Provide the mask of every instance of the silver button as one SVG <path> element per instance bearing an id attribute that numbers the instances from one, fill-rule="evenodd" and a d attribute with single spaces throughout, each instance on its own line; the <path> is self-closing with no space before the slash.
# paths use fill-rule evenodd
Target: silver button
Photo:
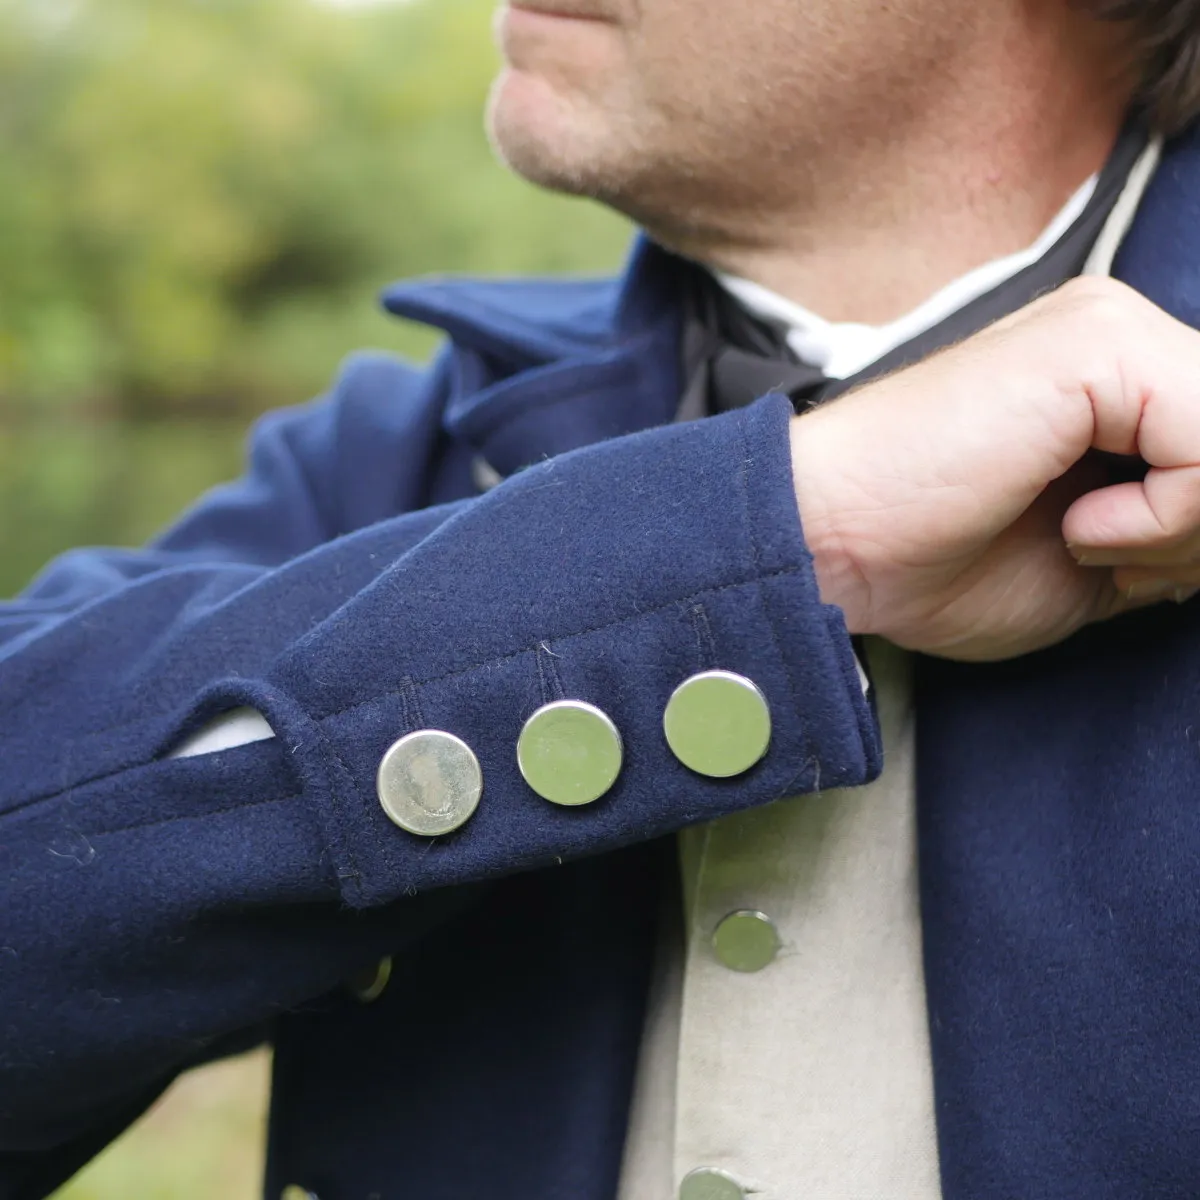
<path id="1" fill-rule="evenodd" d="M 459 738 L 443 731 L 421 730 L 407 735 L 395 743 L 382 758 L 377 775 L 377 789 L 380 803 L 390 819 L 402 828 L 422 836 L 433 837 L 449 833 L 463 825 L 474 813 L 481 797 L 483 784 L 479 762 L 469 746 Z"/>
<path id="2" fill-rule="evenodd" d="M 756 764 L 766 753 L 771 738 L 771 715 L 765 696 L 751 680 L 728 671 L 714 670 L 697 674 L 680 684 L 671 697 L 664 713 L 664 732 L 671 750 L 681 763 L 701 775 L 724 778 L 741 774 Z"/>
<path id="3" fill-rule="evenodd" d="M 346 986 L 355 997 L 364 1004 L 372 1003 L 382 995 L 388 986 L 393 968 L 393 961 L 391 957 L 385 957 L 376 964 L 356 974 L 346 981 Z"/>
<path id="4" fill-rule="evenodd" d="M 292 1184 L 284 1187 L 280 1195 L 280 1200 L 319 1200 L 317 1194 L 297 1185 Z"/>
<path id="5" fill-rule="evenodd" d="M 603 711 L 582 701 L 564 700 L 545 705 L 533 714 L 522 729 L 517 746 L 518 765 L 525 780 L 536 794 L 556 804 L 567 806 L 588 805 L 608 792 L 620 772 L 623 755 L 622 739 L 615 725 Z"/>
<path id="6" fill-rule="evenodd" d="M 745 1200 L 746 1193 L 733 1177 L 716 1168 L 703 1167 L 692 1171 L 683 1179 L 679 1191 L 679 1200 Z"/>
<path id="7" fill-rule="evenodd" d="M 712 937 L 713 949 L 719 961 L 730 970 L 750 973 L 762 970 L 774 960 L 780 948 L 779 935 L 772 921 L 763 913 L 752 910 L 739 910 L 728 915 L 717 925 Z"/>

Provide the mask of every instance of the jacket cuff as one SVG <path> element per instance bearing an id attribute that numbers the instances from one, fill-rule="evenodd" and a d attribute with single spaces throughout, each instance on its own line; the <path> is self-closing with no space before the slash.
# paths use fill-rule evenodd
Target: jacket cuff
<path id="1" fill-rule="evenodd" d="M 881 769 L 879 737 L 840 610 L 821 604 L 794 497 L 785 397 L 769 396 L 744 410 L 685 425 L 665 427 L 576 451 L 523 472 L 475 502 L 320 627 L 273 672 L 271 714 L 316 811 L 345 902 L 353 906 L 379 905 L 415 891 L 496 876 L 609 850 L 794 794 L 867 782 Z M 746 676 L 765 694 L 772 716 L 771 746 L 755 767 L 731 779 L 708 778 L 687 769 L 671 753 L 662 726 L 664 708 L 677 685 L 700 671 L 718 668 Z M 625 757 L 619 778 L 604 798 L 581 808 L 560 808 L 538 797 L 521 778 L 515 751 L 522 725 L 540 705 L 561 697 L 586 701 L 607 713 L 621 733 Z M 376 771 L 390 745 L 420 727 L 450 732 L 470 745 L 483 769 L 483 796 L 472 818 L 454 833 L 433 839 L 412 835 L 389 821 L 376 796 Z"/>

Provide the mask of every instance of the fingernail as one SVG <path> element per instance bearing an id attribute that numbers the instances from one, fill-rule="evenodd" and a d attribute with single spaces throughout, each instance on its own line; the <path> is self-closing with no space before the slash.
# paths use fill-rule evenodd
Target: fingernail
<path id="1" fill-rule="evenodd" d="M 1086 566 L 1090 564 L 1092 560 L 1090 553 L 1087 549 L 1082 549 L 1076 544 L 1068 542 L 1065 545 L 1067 550 L 1077 565 Z"/>
<path id="2" fill-rule="evenodd" d="M 1183 604 L 1200 592 L 1200 587 L 1191 586 L 1189 587 L 1179 587 L 1175 589 L 1173 600 L 1178 604 Z"/>
<path id="3" fill-rule="evenodd" d="M 1168 597 L 1177 598 L 1179 593 L 1186 589 L 1179 588 L 1173 581 L 1160 579 L 1149 579 L 1136 582 L 1127 588 L 1125 593 L 1127 600 L 1134 601 L 1164 599 Z"/>

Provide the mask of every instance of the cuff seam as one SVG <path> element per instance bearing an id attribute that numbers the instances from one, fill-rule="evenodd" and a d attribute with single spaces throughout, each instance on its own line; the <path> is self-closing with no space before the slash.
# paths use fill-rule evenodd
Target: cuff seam
<path id="1" fill-rule="evenodd" d="M 795 676 L 781 645 L 776 619 L 767 589 L 763 585 L 772 575 L 764 575 L 761 566 L 762 559 L 754 513 L 750 500 L 748 474 L 751 457 L 744 420 L 738 422 L 738 432 L 742 450 L 739 477 L 739 486 L 752 554 L 759 598 L 766 620 L 774 653 L 787 678 L 793 711 L 799 711 L 800 705 Z M 808 731 L 800 727 L 805 765 L 816 760 Z M 794 568 L 787 574 L 797 574 L 806 569 Z"/>
<path id="2" fill-rule="evenodd" d="M 321 722 L 405 693 L 405 685 L 419 687 L 466 675 L 490 666 L 508 662 L 536 652 L 539 646 L 547 641 L 557 644 L 588 636 L 606 629 L 660 614 L 678 606 L 730 590 L 758 585 L 767 580 L 806 573 L 807 567 L 802 565 L 777 570 L 743 579 L 702 589 L 649 608 L 639 610 L 597 625 L 563 634 L 547 635 L 529 645 L 513 651 L 481 660 L 438 675 L 423 677 L 408 677 L 395 688 L 390 688 L 345 706 L 312 716 L 313 720 Z M 775 624 L 771 621 L 773 638 Z"/>
<path id="3" fill-rule="evenodd" d="M 228 805 L 222 808 L 207 809 L 200 813 L 186 813 L 143 821 L 127 825 L 117 825 L 89 831 L 86 836 L 98 838 L 164 827 L 178 822 L 202 820 L 235 812 L 239 813 L 278 804 L 302 802 L 305 796 L 300 790 L 266 799 Z"/>

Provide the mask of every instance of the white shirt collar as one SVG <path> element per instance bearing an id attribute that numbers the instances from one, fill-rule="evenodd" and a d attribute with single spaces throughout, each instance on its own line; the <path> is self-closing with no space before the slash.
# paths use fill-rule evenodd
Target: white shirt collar
<path id="1" fill-rule="evenodd" d="M 888 324 L 875 326 L 849 322 L 831 322 L 755 282 L 715 271 L 716 280 L 753 316 L 783 328 L 790 347 L 800 360 L 822 369 L 830 378 L 843 379 L 858 373 L 893 349 L 924 332 L 1040 259 L 1077 220 L 1094 194 L 1099 175 L 1090 177 L 1073 195 L 1032 245 L 1021 251 L 987 262 L 954 280 L 910 312 Z"/>

